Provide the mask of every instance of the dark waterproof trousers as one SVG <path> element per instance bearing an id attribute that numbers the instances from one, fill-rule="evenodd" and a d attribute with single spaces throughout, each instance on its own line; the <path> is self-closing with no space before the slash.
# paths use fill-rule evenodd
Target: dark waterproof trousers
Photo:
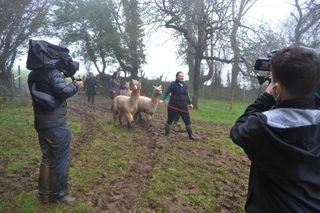
<path id="1" fill-rule="evenodd" d="M 45 197 L 51 200 L 55 200 L 61 198 L 67 194 L 68 190 L 68 173 L 70 158 L 70 153 L 71 133 L 67 124 L 65 124 L 58 127 L 53 128 L 44 130 L 37 130 L 41 149 L 42 155 L 42 161 L 40 166 L 39 189 L 39 193 L 40 197 Z"/>
<path id="2" fill-rule="evenodd" d="M 179 111 L 175 109 L 173 109 L 169 107 L 167 109 L 168 113 L 168 117 L 167 122 L 168 125 L 172 125 L 173 121 L 175 121 L 179 115 L 180 115 L 180 116 L 183 120 L 186 126 L 189 126 L 191 124 L 191 120 L 190 117 L 189 112 L 186 111 L 188 110 L 183 111 Z"/>

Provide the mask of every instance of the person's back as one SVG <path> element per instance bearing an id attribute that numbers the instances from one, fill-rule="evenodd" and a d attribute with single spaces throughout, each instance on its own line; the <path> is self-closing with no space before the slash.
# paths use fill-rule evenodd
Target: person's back
<path id="1" fill-rule="evenodd" d="M 76 84 L 74 83 L 67 85 L 64 80 L 63 76 L 60 71 L 55 69 L 47 70 L 39 69 L 41 70 L 34 70 L 30 72 L 28 79 L 29 90 L 31 91 L 31 95 L 33 98 L 33 104 L 35 119 L 35 128 L 40 129 L 45 129 L 55 127 L 60 125 L 66 122 L 66 104 L 65 99 L 66 99 L 74 95 L 78 91 Z M 40 91 L 42 97 L 47 99 L 51 101 L 51 107 L 47 104 L 42 104 L 34 100 L 35 98 L 33 94 L 35 92 L 39 93 Z"/>
<path id="2" fill-rule="evenodd" d="M 314 95 L 315 88 L 319 81 L 319 57 L 309 50 L 299 47 L 289 47 L 278 52 L 272 60 L 272 67 L 273 81 L 268 87 L 265 93 L 258 98 L 254 103 L 247 108 L 245 112 L 236 122 L 230 133 L 232 140 L 244 149 L 252 163 L 250 173 L 247 202 L 245 208 L 246 212 L 256 212 L 260 213 L 267 212 L 320 212 L 320 111 L 316 105 Z"/>

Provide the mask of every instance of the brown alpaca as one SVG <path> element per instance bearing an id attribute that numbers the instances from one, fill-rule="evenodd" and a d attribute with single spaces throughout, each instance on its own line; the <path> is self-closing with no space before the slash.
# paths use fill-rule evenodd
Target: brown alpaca
<path id="1" fill-rule="evenodd" d="M 133 123 L 133 116 L 137 110 L 138 106 L 137 107 L 140 95 L 141 85 L 141 80 L 137 81 L 138 80 L 132 80 L 133 85 L 133 89 L 131 95 L 129 96 L 120 95 L 114 98 L 112 104 L 113 119 L 113 123 L 116 127 L 116 121 L 118 117 L 120 125 L 122 125 L 122 117 L 125 116 L 127 123 L 128 128 L 131 128 Z"/>
<path id="2" fill-rule="evenodd" d="M 143 96 L 140 96 L 139 99 L 138 105 L 138 109 L 135 115 L 135 119 L 136 121 L 138 114 L 140 119 L 141 121 L 141 113 L 143 112 L 145 115 L 147 121 L 150 121 L 153 117 L 158 105 L 160 97 L 162 94 L 162 89 L 161 85 L 159 86 L 157 86 L 153 85 L 153 91 L 152 96 L 151 98 Z"/>

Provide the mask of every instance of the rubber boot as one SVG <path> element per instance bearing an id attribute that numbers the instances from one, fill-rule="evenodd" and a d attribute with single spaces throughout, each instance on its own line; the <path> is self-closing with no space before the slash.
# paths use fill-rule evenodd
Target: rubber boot
<path id="1" fill-rule="evenodd" d="M 170 126 L 167 122 L 165 125 L 165 135 L 169 135 L 171 127 L 171 124 Z"/>
<path id="2" fill-rule="evenodd" d="M 49 165 L 45 164 L 41 164 L 40 166 L 39 183 L 39 192 L 40 200 L 42 203 L 46 203 L 50 202 L 51 190 L 50 169 Z"/>
<path id="3" fill-rule="evenodd" d="M 188 133 L 189 139 L 194 140 L 195 140 L 195 138 L 193 134 L 192 127 L 191 125 L 187 125 L 186 128 L 186 129 Z"/>
<path id="4" fill-rule="evenodd" d="M 55 191 L 56 187 L 57 177 L 56 173 L 54 169 L 51 169 L 50 174 L 50 185 L 51 193 L 50 200 L 51 202 L 55 202 L 57 198 L 56 195 L 56 189 Z"/>

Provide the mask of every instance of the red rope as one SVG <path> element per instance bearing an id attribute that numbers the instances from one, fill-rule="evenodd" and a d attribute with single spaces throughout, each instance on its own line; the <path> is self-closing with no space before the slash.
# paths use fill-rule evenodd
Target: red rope
<path id="1" fill-rule="evenodd" d="M 167 107 L 171 108 L 175 110 L 187 113 L 189 113 L 189 111 L 188 110 L 184 110 L 179 108 L 177 108 L 168 104 L 163 101 L 162 102 L 162 103 L 159 102 L 161 101 L 157 102 Z M 141 96 L 144 96 L 149 98 L 152 99 L 152 98 L 147 96 L 142 93 L 141 92 Z"/>
<path id="2" fill-rule="evenodd" d="M 188 110 L 184 110 L 179 108 L 174 107 L 164 102 L 163 102 L 159 104 L 162 104 L 167 107 L 171 108 L 175 110 L 187 113 L 189 113 L 189 111 Z"/>

